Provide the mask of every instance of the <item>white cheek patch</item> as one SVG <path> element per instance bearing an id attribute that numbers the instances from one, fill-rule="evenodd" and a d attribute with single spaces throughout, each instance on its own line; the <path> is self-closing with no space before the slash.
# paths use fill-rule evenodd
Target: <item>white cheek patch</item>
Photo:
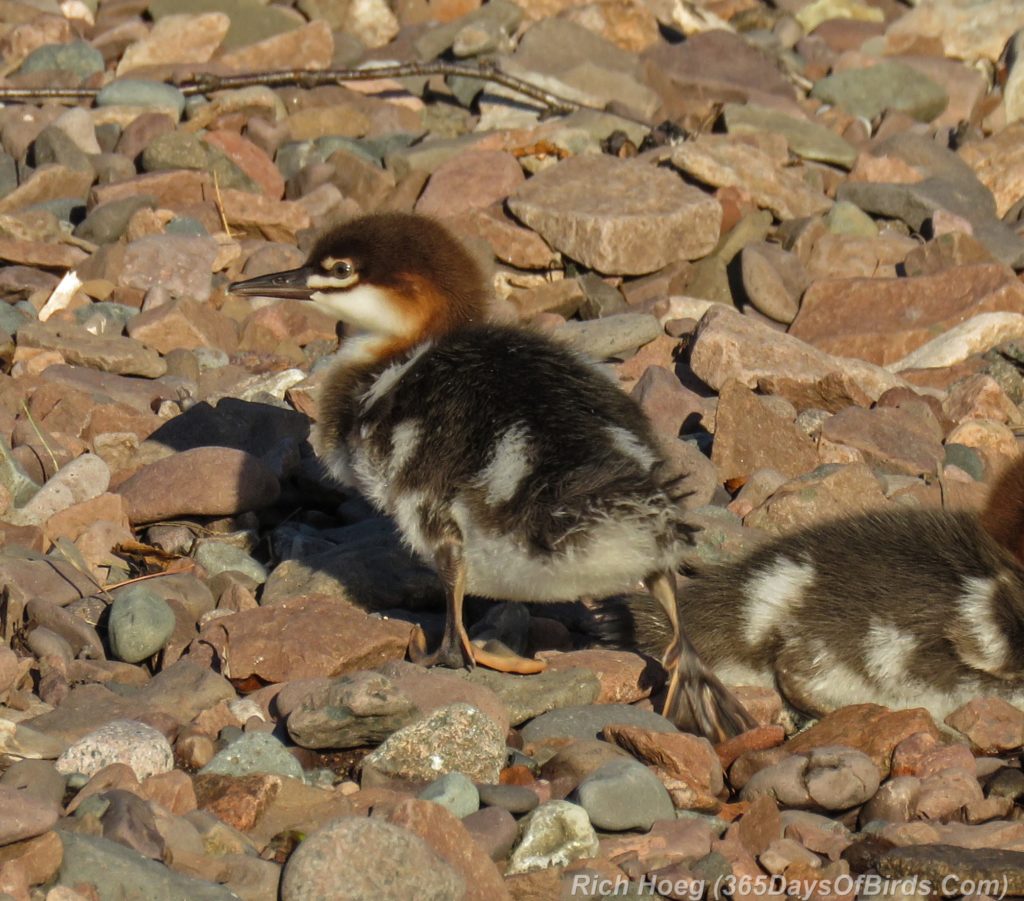
<path id="1" fill-rule="evenodd" d="M 416 325 L 408 319 L 391 299 L 389 293 L 371 285 L 358 284 L 347 290 L 325 290 L 319 290 L 312 294 L 311 300 L 323 309 L 342 321 L 371 333 L 393 336 L 408 335 Z M 315 287 L 313 281 L 327 277 L 314 276 L 309 279 L 310 287 Z"/>
<path id="2" fill-rule="evenodd" d="M 746 640 L 753 646 L 768 638 L 775 629 L 784 623 L 791 613 L 800 606 L 805 589 L 814 581 L 815 573 L 814 565 L 797 563 L 784 557 L 778 559 L 769 566 L 755 573 L 746 586 L 744 592 L 748 600 L 746 612 L 747 620 L 744 630 Z"/>

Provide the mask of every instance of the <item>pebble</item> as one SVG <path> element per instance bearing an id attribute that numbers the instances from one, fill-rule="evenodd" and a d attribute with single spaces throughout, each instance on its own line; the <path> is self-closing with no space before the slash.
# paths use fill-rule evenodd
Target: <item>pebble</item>
<path id="1" fill-rule="evenodd" d="M 40 835 L 53 827 L 59 817 L 60 811 L 58 803 L 37 799 L 25 792 L 0 784 L 0 847 Z"/>
<path id="2" fill-rule="evenodd" d="M 399 730 L 390 736 L 363 760 L 364 772 L 369 768 L 394 777 L 432 781 L 438 776 L 452 772 L 460 772 L 474 781 L 497 782 L 506 757 L 505 738 L 491 719 L 469 704 L 457 703 L 439 708 L 423 719 Z"/>
<path id="3" fill-rule="evenodd" d="M 56 765 L 58 772 L 65 774 L 77 773 L 89 777 L 112 764 L 121 763 L 129 765 L 139 780 L 172 770 L 174 763 L 171 747 L 164 735 L 152 727 L 140 722 L 128 720 L 114 720 L 91 732 L 69 746 L 57 759 Z"/>
<path id="4" fill-rule="evenodd" d="M 587 776 L 576 789 L 575 798 L 586 812 L 591 822 L 596 828 L 609 831 L 621 831 L 634 829 L 649 830 L 655 821 L 674 819 L 675 811 L 668 792 L 657 777 L 645 766 L 633 760 L 611 760 Z"/>
<path id="5" fill-rule="evenodd" d="M 584 739 L 597 739 L 605 727 L 613 724 L 635 726 L 657 732 L 673 733 L 678 730 L 668 720 L 648 710 L 624 704 L 591 705 L 556 709 L 535 718 L 525 725 L 521 731 L 523 739 L 526 743 L 539 742 L 553 737 Z"/>
<path id="6" fill-rule="evenodd" d="M 565 866 L 577 860 L 596 857 L 599 850 L 598 837 L 583 807 L 568 801 L 553 800 L 544 803 L 528 814 L 520 823 L 521 837 L 509 858 L 509 864 L 506 873 L 510 875 L 525 873 L 554 866 Z"/>
<path id="7" fill-rule="evenodd" d="M 95 98 L 97 107 L 112 106 L 136 106 L 152 109 L 173 111 L 175 120 L 185 111 L 186 99 L 180 90 L 171 85 L 148 80 L 119 78 L 102 87 Z"/>
<path id="8" fill-rule="evenodd" d="M 466 893 L 465 883 L 452 868 L 438 857 L 422 839 L 408 831 L 376 818 L 343 817 L 328 824 L 305 839 L 290 857 L 282 875 L 281 901 L 311 901 L 318 898 L 331 898 L 340 901 L 359 901 L 366 898 L 420 898 L 432 901 L 461 901 Z"/>
<path id="9" fill-rule="evenodd" d="M 476 786 L 462 773 L 452 772 L 444 775 L 435 780 L 418 795 L 420 799 L 437 803 L 461 819 L 478 810 L 481 802 L 480 794 Z"/>
<path id="10" fill-rule="evenodd" d="M 200 774 L 217 774 L 237 777 L 252 774 L 272 774 L 303 780 L 303 769 L 299 762 L 278 739 L 265 732 L 252 732 L 243 734 L 217 753 L 209 763 L 202 767 Z"/>
<path id="11" fill-rule="evenodd" d="M 110 609 L 108 621 L 108 635 L 112 653 L 119 659 L 129 663 L 137 663 L 150 657 L 164 647 L 172 635 L 176 622 L 173 610 L 159 594 L 142 584 L 125 587 L 118 592 Z"/>

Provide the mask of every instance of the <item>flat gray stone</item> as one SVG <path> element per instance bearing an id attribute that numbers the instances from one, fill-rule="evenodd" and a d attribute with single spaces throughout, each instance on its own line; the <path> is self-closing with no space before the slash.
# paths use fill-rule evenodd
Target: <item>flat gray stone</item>
<path id="1" fill-rule="evenodd" d="M 571 347 L 597 360 L 630 357 L 636 350 L 665 333 L 658 319 L 650 314 L 627 312 L 585 321 L 568 321 L 557 330 L 556 337 L 565 340 Z"/>
<path id="2" fill-rule="evenodd" d="M 667 719 L 650 711 L 624 704 L 595 704 L 585 706 L 560 708 L 539 716 L 527 724 L 521 731 L 524 742 L 536 742 L 551 738 L 596 739 L 606 725 L 631 725 L 657 732 L 672 733 L 678 732 L 677 728 Z"/>
<path id="3" fill-rule="evenodd" d="M 215 755 L 211 761 L 198 772 L 202 774 L 215 774 L 239 777 L 254 773 L 279 775 L 303 780 L 302 766 L 295 757 L 291 755 L 282 743 L 271 735 L 264 732 L 252 732 L 244 734 Z"/>
<path id="4" fill-rule="evenodd" d="M 857 150 L 846 140 L 827 127 L 807 120 L 802 120 L 766 107 L 751 105 L 727 104 L 724 109 L 725 124 L 729 133 L 757 133 L 763 131 L 771 131 L 783 134 L 792 152 L 805 159 L 834 163 L 845 168 L 851 168 L 857 157 Z"/>
<path id="5" fill-rule="evenodd" d="M 63 855 L 55 884 L 72 888 L 79 884 L 93 884 L 96 888 L 100 901 L 179 901 L 186 898 L 190 901 L 237 901 L 237 895 L 224 886 L 183 875 L 116 842 L 102 838 L 70 832 L 58 831 L 63 847 Z"/>
<path id="6" fill-rule="evenodd" d="M 515 726 L 556 708 L 571 707 L 591 704 L 600 693 L 600 681 L 592 671 L 581 669 L 570 669 L 562 671 L 548 670 L 537 674 L 526 676 L 502 673 L 478 667 L 465 675 L 466 680 L 483 686 L 496 693 L 508 709 L 510 724 Z"/>
<path id="7" fill-rule="evenodd" d="M 904 112 L 923 122 L 930 122 L 946 108 L 949 98 L 944 89 L 931 79 L 909 65 L 896 61 L 886 61 L 867 68 L 853 69 L 827 76 L 817 81 L 810 92 L 812 97 L 842 107 L 851 114 L 871 119 L 888 110 Z"/>
<path id="8" fill-rule="evenodd" d="M 700 258 L 712 250 L 718 241 L 722 211 L 716 199 L 689 185 L 671 171 L 638 161 L 622 160 L 605 155 L 573 156 L 535 175 L 509 197 L 508 204 L 513 214 L 560 252 L 604 274 L 646 274 L 675 261 Z"/>
<path id="9" fill-rule="evenodd" d="M 118 659 L 131 663 L 137 663 L 148 658 L 164 647 L 174 630 L 176 620 L 172 608 L 159 594 L 143 584 L 128 586 L 118 592 L 110 609 L 108 624 L 108 633 L 112 652 Z"/>
<path id="10" fill-rule="evenodd" d="M 83 79 L 104 70 L 104 62 L 102 54 L 85 41 L 78 40 L 65 44 L 47 44 L 37 48 L 31 52 L 18 69 L 18 74 L 29 74 L 42 71 L 55 70 L 70 72 Z"/>
<path id="11" fill-rule="evenodd" d="M 584 779 L 575 791 L 575 798 L 586 811 L 591 822 L 597 828 L 610 831 L 621 831 L 633 829 L 649 830 L 656 820 L 675 820 L 675 810 L 668 792 L 657 777 L 645 766 L 636 760 L 609 760 Z"/>
<path id="12" fill-rule="evenodd" d="M 463 773 L 453 772 L 444 775 L 435 780 L 418 795 L 420 799 L 434 802 L 444 807 L 460 819 L 477 811 L 480 806 L 480 795 L 476 786 Z"/>
<path id="13" fill-rule="evenodd" d="M 184 94 L 172 85 L 150 80 L 123 78 L 106 85 L 97 93 L 96 106 L 136 106 L 174 110 L 179 117 L 184 111 L 186 100 Z"/>

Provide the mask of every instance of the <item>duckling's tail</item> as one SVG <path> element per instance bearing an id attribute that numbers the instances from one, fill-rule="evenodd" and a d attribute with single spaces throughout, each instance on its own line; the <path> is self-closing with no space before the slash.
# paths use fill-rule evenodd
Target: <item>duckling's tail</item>
<path id="1" fill-rule="evenodd" d="M 701 734 L 716 742 L 737 735 L 754 727 L 758 724 L 701 659 L 698 653 L 686 636 L 684 620 L 681 647 L 676 670 L 678 690 L 666 706 L 663 714 L 681 729 Z M 591 611 L 589 631 L 602 644 L 610 648 L 636 650 L 661 661 L 674 636 L 672 624 L 662 605 L 649 594 L 632 593 L 607 599 Z"/>

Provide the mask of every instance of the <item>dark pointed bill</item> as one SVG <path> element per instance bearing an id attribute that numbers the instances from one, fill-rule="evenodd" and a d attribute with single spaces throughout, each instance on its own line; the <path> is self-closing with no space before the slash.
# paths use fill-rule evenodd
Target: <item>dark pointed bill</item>
<path id="1" fill-rule="evenodd" d="M 309 300 L 315 289 L 308 287 L 308 278 L 318 270 L 308 266 L 291 270 L 269 274 L 229 284 L 229 292 L 237 295 L 254 296 L 252 295 Z"/>

